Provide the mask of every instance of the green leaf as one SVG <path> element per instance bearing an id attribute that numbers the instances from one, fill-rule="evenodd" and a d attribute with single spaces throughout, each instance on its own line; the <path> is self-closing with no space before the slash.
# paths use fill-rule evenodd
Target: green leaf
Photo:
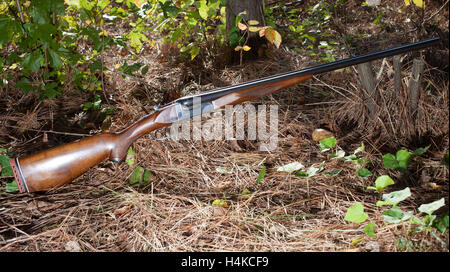
<path id="1" fill-rule="evenodd" d="M 200 0 L 202 1 L 198 1 L 198 8 L 200 16 L 202 19 L 207 20 L 208 18 L 208 11 L 209 9 L 207 5 L 206 0 Z"/>
<path id="2" fill-rule="evenodd" d="M 126 159 L 127 160 L 125 160 L 128 166 L 132 166 L 135 162 L 135 159 L 136 155 L 132 148 L 133 147 L 130 147 L 127 152 Z"/>
<path id="3" fill-rule="evenodd" d="M 434 221 L 433 226 L 434 227 L 439 230 L 443 235 L 449 227 L 449 217 L 448 215 L 444 215 L 443 217 L 439 219 Z"/>
<path id="4" fill-rule="evenodd" d="M 141 70 L 141 74 L 144 75 L 148 72 L 149 68 L 148 64 L 147 66 L 146 64 Z"/>
<path id="5" fill-rule="evenodd" d="M 7 183 L 6 182 L 6 186 L 5 191 L 9 193 L 14 193 L 19 192 L 19 189 L 17 184 L 15 180 L 11 181 L 13 182 Z"/>
<path id="6" fill-rule="evenodd" d="M 218 199 L 217 199 L 213 201 L 211 205 L 213 206 L 217 206 L 224 207 L 224 208 L 228 206 L 228 203 L 226 201 Z"/>
<path id="7" fill-rule="evenodd" d="M 64 1 L 68 4 L 67 5 L 76 7 L 78 9 L 82 8 L 81 7 L 81 5 L 80 0 L 66 0 Z"/>
<path id="8" fill-rule="evenodd" d="M 398 170 L 404 173 L 407 169 L 412 160 L 412 153 L 406 150 L 398 150 L 395 156 L 389 153 L 386 154 L 382 157 L 384 165 L 385 168 L 390 169 Z M 423 152 L 427 151 L 425 149 L 418 151 L 419 153 L 423 151 Z"/>
<path id="9" fill-rule="evenodd" d="M 362 142 L 360 147 L 359 147 L 352 153 L 356 155 L 357 153 L 362 152 L 365 150 L 365 146 L 363 142 Z"/>
<path id="10" fill-rule="evenodd" d="M 363 237 L 360 237 L 356 238 L 351 241 L 351 245 L 354 246 L 360 243 L 364 240 Z"/>
<path id="11" fill-rule="evenodd" d="M 160 2 L 160 5 L 163 12 L 164 17 L 166 18 L 170 17 L 175 18 L 181 10 L 181 9 L 175 6 L 173 1 L 165 1 L 164 4 L 161 0 Z"/>
<path id="12" fill-rule="evenodd" d="M 230 31 L 228 33 L 228 40 L 231 47 L 234 48 L 239 45 L 240 37 L 241 39 L 240 32 L 240 31 L 238 27 L 232 27 Z"/>
<path id="13" fill-rule="evenodd" d="M 307 173 L 303 171 L 298 171 L 295 175 L 295 176 L 300 177 L 308 177 L 309 176 L 308 173 Z"/>
<path id="14" fill-rule="evenodd" d="M 358 169 L 356 172 L 357 175 L 362 178 L 366 178 L 373 175 L 372 172 L 365 168 L 360 168 L 362 169 Z"/>
<path id="15" fill-rule="evenodd" d="M 332 158 L 338 159 L 339 158 L 344 158 L 345 156 L 345 151 L 341 150 L 337 150 L 335 154 L 330 154 L 329 157 Z"/>
<path id="16" fill-rule="evenodd" d="M 378 192 L 380 192 L 385 188 L 390 185 L 392 185 L 395 183 L 394 180 L 387 175 L 383 175 L 379 177 L 378 177 L 375 182 L 375 187 Z"/>
<path id="17" fill-rule="evenodd" d="M 429 145 L 423 148 L 420 148 L 416 149 L 413 153 L 413 155 L 419 156 L 426 152 L 430 147 L 432 145 Z"/>
<path id="18" fill-rule="evenodd" d="M 30 70 L 34 72 L 38 72 L 41 66 L 41 60 L 43 60 L 44 59 L 40 51 L 41 50 L 36 50 L 29 54 L 27 55 L 23 61 L 22 64 L 24 66 L 25 70 Z"/>
<path id="19" fill-rule="evenodd" d="M 378 201 L 375 206 L 391 205 L 395 206 L 400 202 L 411 196 L 410 188 L 408 187 L 405 188 L 405 189 L 397 191 L 392 192 L 388 194 L 383 194 L 382 197 L 383 201 Z"/>
<path id="20" fill-rule="evenodd" d="M 20 88 L 24 94 L 28 93 L 29 91 L 33 89 L 33 87 L 32 85 L 26 77 L 22 77 L 14 86 L 16 88 Z"/>
<path id="21" fill-rule="evenodd" d="M 58 88 L 58 83 L 56 82 L 50 82 L 52 83 L 47 83 L 44 87 L 44 89 L 43 96 L 49 98 L 53 98 L 60 94 L 60 90 Z"/>
<path id="22" fill-rule="evenodd" d="M 409 151 L 405 150 L 399 150 L 396 154 L 396 160 L 397 160 L 399 165 L 398 170 L 402 171 L 402 172 L 406 171 L 410 163 L 412 158 L 412 154 Z"/>
<path id="23" fill-rule="evenodd" d="M 251 194 L 250 189 L 249 191 L 246 187 L 241 194 L 241 195 L 245 196 L 243 195 L 247 195 Z"/>
<path id="24" fill-rule="evenodd" d="M 93 107 L 93 103 L 91 102 L 86 102 L 83 107 L 83 110 L 86 111 Z"/>
<path id="25" fill-rule="evenodd" d="M 123 65 L 120 68 L 121 71 L 126 74 L 131 75 L 133 76 L 133 72 L 137 71 L 145 64 L 138 62 L 140 63 L 135 63 L 131 65 L 128 65 L 126 61 L 127 60 L 125 60 Z"/>
<path id="26" fill-rule="evenodd" d="M 417 209 L 421 212 L 422 212 L 426 213 L 430 215 L 435 211 L 444 206 L 445 206 L 445 202 L 444 198 L 442 198 L 438 200 L 427 204 L 423 204 Z"/>
<path id="27" fill-rule="evenodd" d="M 131 176 L 129 180 L 129 184 L 132 185 L 140 184 L 140 183 L 142 179 L 142 175 L 144 172 L 144 168 L 140 166 L 138 166 L 134 171 Z"/>
<path id="28" fill-rule="evenodd" d="M 329 172 L 323 173 L 323 176 L 333 177 L 338 175 L 342 170 L 343 169 L 336 169 L 338 170 L 333 170 Z"/>
<path id="29" fill-rule="evenodd" d="M 306 173 L 302 171 L 298 171 L 296 174 L 296 176 L 301 177 L 311 177 L 316 175 L 319 171 L 323 170 L 323 167 L 324 163 L 323 161 L 319 167 L 320 168 L 314 167 L 316 166 L 311 166 L 307 169 Z"/>
<path id="30" fill-rule="evenodd" d="M 148 41 L 148 38 L 142 33 L 138 31 L 131 31 L 127 36 L 127 37 L 130 41 L 130 46 L 135 49 L 136 52 L 139 52 L 141 49 L 143 45 L 143 42 Z"/>
<path id="31" fill-rule="evenodd" d="M 401 223 L 399 222 L 405 221 L 411 218 L 413 214 L 411 213 L 413 212 L 405 212 L 401 210 L 401 209 L 397 207 L 394 207 L 382 213 L 384 221 L 387 223 L 394 224 Z"/>
<path id="32" fill-rule="evenodd" d="M 375 224 L 373 222 L 369 222 L 364 228 L 364 233 L 368 236 L 372 238 L 376 238 L 375 229 Z"/>
<path id="33" fill-rule="evenodd" d="M 399 165 L 394 155 L 389 153 L 386 154 L 382 156 L 383 163 L 385 168 L 390 169 L 396 169 L 400 166 Z"/>
<path id="34" fill-rule="evenodd" d="M 94 73 L 96 71 L 100 71 L 102 68 L 102 64 L 99 60 L 95 60 L 92 64 L 89 65 L 89 69 L 91 73 Z"/>
<path id="35" fill-rule="evenodd" d="M 319 142 L 320 146 L 321 152 L 324 152 L 329 150 L 335 146 L 337 142 L 335 138 L 333 137 L 328 138 L 324 139 Z"/>
<path id="36" fill-rule="evenodd" d="M 259 172 L 258 176 L 256 180 L 256 184 L 259 184 L 260 181 L 264 179 L 266 172 L 266 166 L 262 166 L 262 168 Z"/>
<path id="37" fill-rule="evenodd" d="M 278 172 L 284 172 L 293 173 L 293 172 L 303 168 L 305 167 L 300 163 L 298 162 L 293 162 L 282 166 L 279 166 L 277 169 Z"/>
<path id="38" fill-rule="evenodd" d="M 18 22 L 13 18 L 4 14 L 0 14 L 0 30 L 1 28 L 0 35 L 0 46 L 9 43 L 14 34 L 23 32 L 22 28 L 20 27 L 20 23 Z"/>
<path id="39" fill-rule="evenodd" d="M 153 175 L 149 170 L 145 170 L 143 175 L 142 180 L 141 186 L 145 186 L 149 184 L 151 179 L 152 179 Z"/>
<path id="40" fill-rule="evenodd" d="M 0 176 L 13 176 L 13 172 L 9 163 L 10 159 L 8 156 L 0 154 L 0 161 L 1 169 Z"/>
<path id="41" fill-rule="evenodd" d="M 50 49 L 49 50 L 49 54 L 51 58 L 52 62 L 52 66 L 55 68 L 61 68 L 63 63 L 62 62 L 60 55 L 56 52 Z"/>
<path id="42" fill-rule="evenodd" d="M 194 45 L 191 50 L 190 52 L 191 56 L 191 60 L 192 60 L 199 54 L 200 48 L 196 45 Z"/>
<path id="43" fill-rule="evenodd" d="M 364 208 L 362 204 L 360 202 L 356 202 L 353 206 L 349 207 L 346 214 L 344 218 L 344 220 L 355 223 L 361 223 L 367 220 L 368 216 L 367 213 L 364 212 Z"/>

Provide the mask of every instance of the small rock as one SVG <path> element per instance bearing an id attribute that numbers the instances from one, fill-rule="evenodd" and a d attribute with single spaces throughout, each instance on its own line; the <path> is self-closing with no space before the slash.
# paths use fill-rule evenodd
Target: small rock
<path id="1" fill-rule="evenodd" d="M 65 244 L 65 250 L 71 252 L 81 252 L 81 249 L 79 244 L 77 243 L 79 242 L 74 241 L 70 241 Z"/>
<path id="2" fill-rule="evenodd" d="M 333 133 L 324 129 L 315 129 L 312 134 L 312 136 L 313 140 L 318 142 L 322 140 L 327 138 L 334 137 Z"/>
<path id="3" fill-rule="evenodd" d="M 367 4 L 370 6 L 376 6 L 380 5 L 381 0 L 366 0 Z"/>
<path id="4" fill-rule="evenodd" d="M 365 250 L 371 252 L 380 252 L 380 247 L 378 243 L 376 242 L 368 242 L 365 246 Z"/>
<path id="5" fill-rule="evenodd" d="M 226 215 L 227 211 L 226 209 L 220 206 L 214 205 L 212 210 L 213 216 L 222 216 Z"/>

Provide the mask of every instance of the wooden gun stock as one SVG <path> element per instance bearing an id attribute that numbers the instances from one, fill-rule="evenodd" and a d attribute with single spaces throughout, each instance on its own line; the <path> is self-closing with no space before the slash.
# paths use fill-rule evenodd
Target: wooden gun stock
<path id="1" fill-rule="evenodd" d="M 323 73 L 369 61 L 427 47 L 438 42 L 438 38 L 423 41 L 363 55 L 296 71 L 289 72 L 215 90 L 197 95 L 180 98 L 158 109 L 152 114 L 145 116 L 135 123 L 118 133 L 104 133 L 86 138 L 25 157 L 12 159 L 10 163 L 20 192 L 46 191 L 63 185 L 75 179 L 96 165 L 107 159 L 118 162 L 124 160 L 129 146 L 140 137 L 157 129 L 168 126 L 175 122 L 195 115 L 195 98 L 201 98 L 200 110 L 204 105 L 208 105 L 208 111 L 216 110 L 229 105 L 233 105 L 271 94 L 311 78 L 315 74 Z"/>
<path id="2" fill-rule="evenodd" d="M 20 193 L 27 192 L 44 191 L 61 186 L 75 179 L 87 171 L 92 167 L 107 159 L 118 162 L 124 160 L 130 145 L 138 138 L 152 131 L 164 126 L 169 125 L 158 121 L 164 116 L 164 112 L 171 111 L 167 109 L 161 112 L 156 112 L 143 118 L 129 127 L 118 133 L 104 133 L 84 138 L 74 142 L 49 149 L 26 157 L 11 159 L 10 162 Z"/>

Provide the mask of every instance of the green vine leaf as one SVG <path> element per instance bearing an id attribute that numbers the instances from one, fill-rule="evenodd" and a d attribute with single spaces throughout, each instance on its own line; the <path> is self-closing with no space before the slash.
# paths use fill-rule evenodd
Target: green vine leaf
<path id="1" fill-rule="evenodd" d="M 355 223 L 361 223 L 367 220 L 368 218 L 368 214 L 364 212 L 364 208 L 362 204 L 359 202 L 355 202 L 353 206 L 349 207 L 344 218 L 344 220 Z"/>

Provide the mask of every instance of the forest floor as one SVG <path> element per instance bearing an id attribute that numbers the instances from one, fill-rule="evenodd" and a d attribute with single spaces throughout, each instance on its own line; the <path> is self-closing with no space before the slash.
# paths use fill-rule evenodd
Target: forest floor
<path id="1" fill-rule="evenodd" d="M 28 194 L 12 194 L 0 191 L 0 251 L 307 251 L 448 251 L 449 236 L 434 229 L 417 232 L 411 231 L 418 226 L 405 221 L 388 225 L 381 214 L 389 208 L 376 206 L 381 194 L 369 189 L 380 175 L 390 175 L 397 183 L 385 189 L 385 193 L 409 187 L 412 195 L 398 206 L 416 214 L 420 205 L 444 198 L 446 206 L 436 211 L 437 216 L 448 214 L 449 169 L 440 163 L 449 146 L 448 70 L 431 65 L 432 60 L 426 53 L 419 112 L 414 119 L 405 117 L 404 109 L 413 60 L 421 54 L 404 54 L 402 61 L 402 88 L 399 93 L 394 88 L 392 58 L 373 62 L 377 84 L 379 114 L 370 117 L 364 105 L 364 93 L 356 67 L 317 76 L 308 81 L 273 95 L 246 103 L 253 105 L 278 105 L 278 147 L 270 152 L 259 151 L 260 142 L 256 140 L 156 140 L 149 135 L 141 138 L 132 145 L 134 164 L 103 162 L 69 184 L 52 191 Z M 234 65 L 220 65 L 201 55 L 192 63 L 181 63 L 173 48 L 157 43 L 155 47 L 147 46 L 139 55 L 116 48 L 102 53 L 106 69 L 101 104 L 114 109 L 109 130 L 120 131 L 151 111 L 154 105 L 163 104 L 178 97 L 318 64 L 318 59 L 305 54 L 306 50 L 294 50 L 295 42 L 286 40 L 279 49 L 272 49 L 268 56 Z M 12 150 L 15 155 L 21 156 L 101 132 L 102 121 L 96 112 L 84 112 L 81 105 L 92 98 L 92 94 L 72 95 L 70 89 L 61 98 L 42 100 L 33 92 L 26 94 L 2 88 L 0 102 L 0 147 Z M 349 21 L 337 20 L 329 29 L 337 34 L 342 27 L 349 33 L 365 33 L 364 38 L 346 48 L 335 48 L 332 53 L 336 60 L 358 54 L 382 49 L 435 36 L 437 32 L 397 27 L 404 18 L 396 13 L 404 1 L 393 1 L 380 7 L 384 15 L 384 27 L 372 23 L 379 10 L 368 11 L 357 1 L 348 1 L 345 12 Z M 319 128 L 328 129 L 336 138 L 340 149 L 351 155 L 363 142 L 365 149 L 357 157 L 370 159 L 369 169 L 374 175 L 363 179 L 355 174 L 360 165 L 340 159 L 329 158 L 332 151 L 321 152 L 318 142 L 312 139 L 312 132 Z M 415 150 L 429 145 L 429 150 L 416 159 L 406 173 L 383 168 L 382 155 L 402 149 Z M 448 2 L 435 1 L 426 14 L 440 18 L 433 23 L 447 34 L 447 44 L 428 51 L 448 54 Z M 305 166 L 324 167 L 316 175 L 306 178 L 279 171 L 278 167 L 297 161 Z M 131 77 L 113 71 L 126 60 L 130 62 L 139 61 L 150 66 L 148 74 Z M 344 220 L 347 210 L 356 202 L 362 203 L 369 219 L 361 225 Z M 130 178 L 138 165 L 152 173 L 149 184 L 140 187 L 130 185 Z M 368 237 L 363 230 L 368 221 L 375 224 L 375 237 Z M 259 178 L 263 165 L 266 169 L 263 178 Z M 11 180 L 1 178 L 1 187 Z M 111 31 L 122 31 L 111 24 Z"/>

